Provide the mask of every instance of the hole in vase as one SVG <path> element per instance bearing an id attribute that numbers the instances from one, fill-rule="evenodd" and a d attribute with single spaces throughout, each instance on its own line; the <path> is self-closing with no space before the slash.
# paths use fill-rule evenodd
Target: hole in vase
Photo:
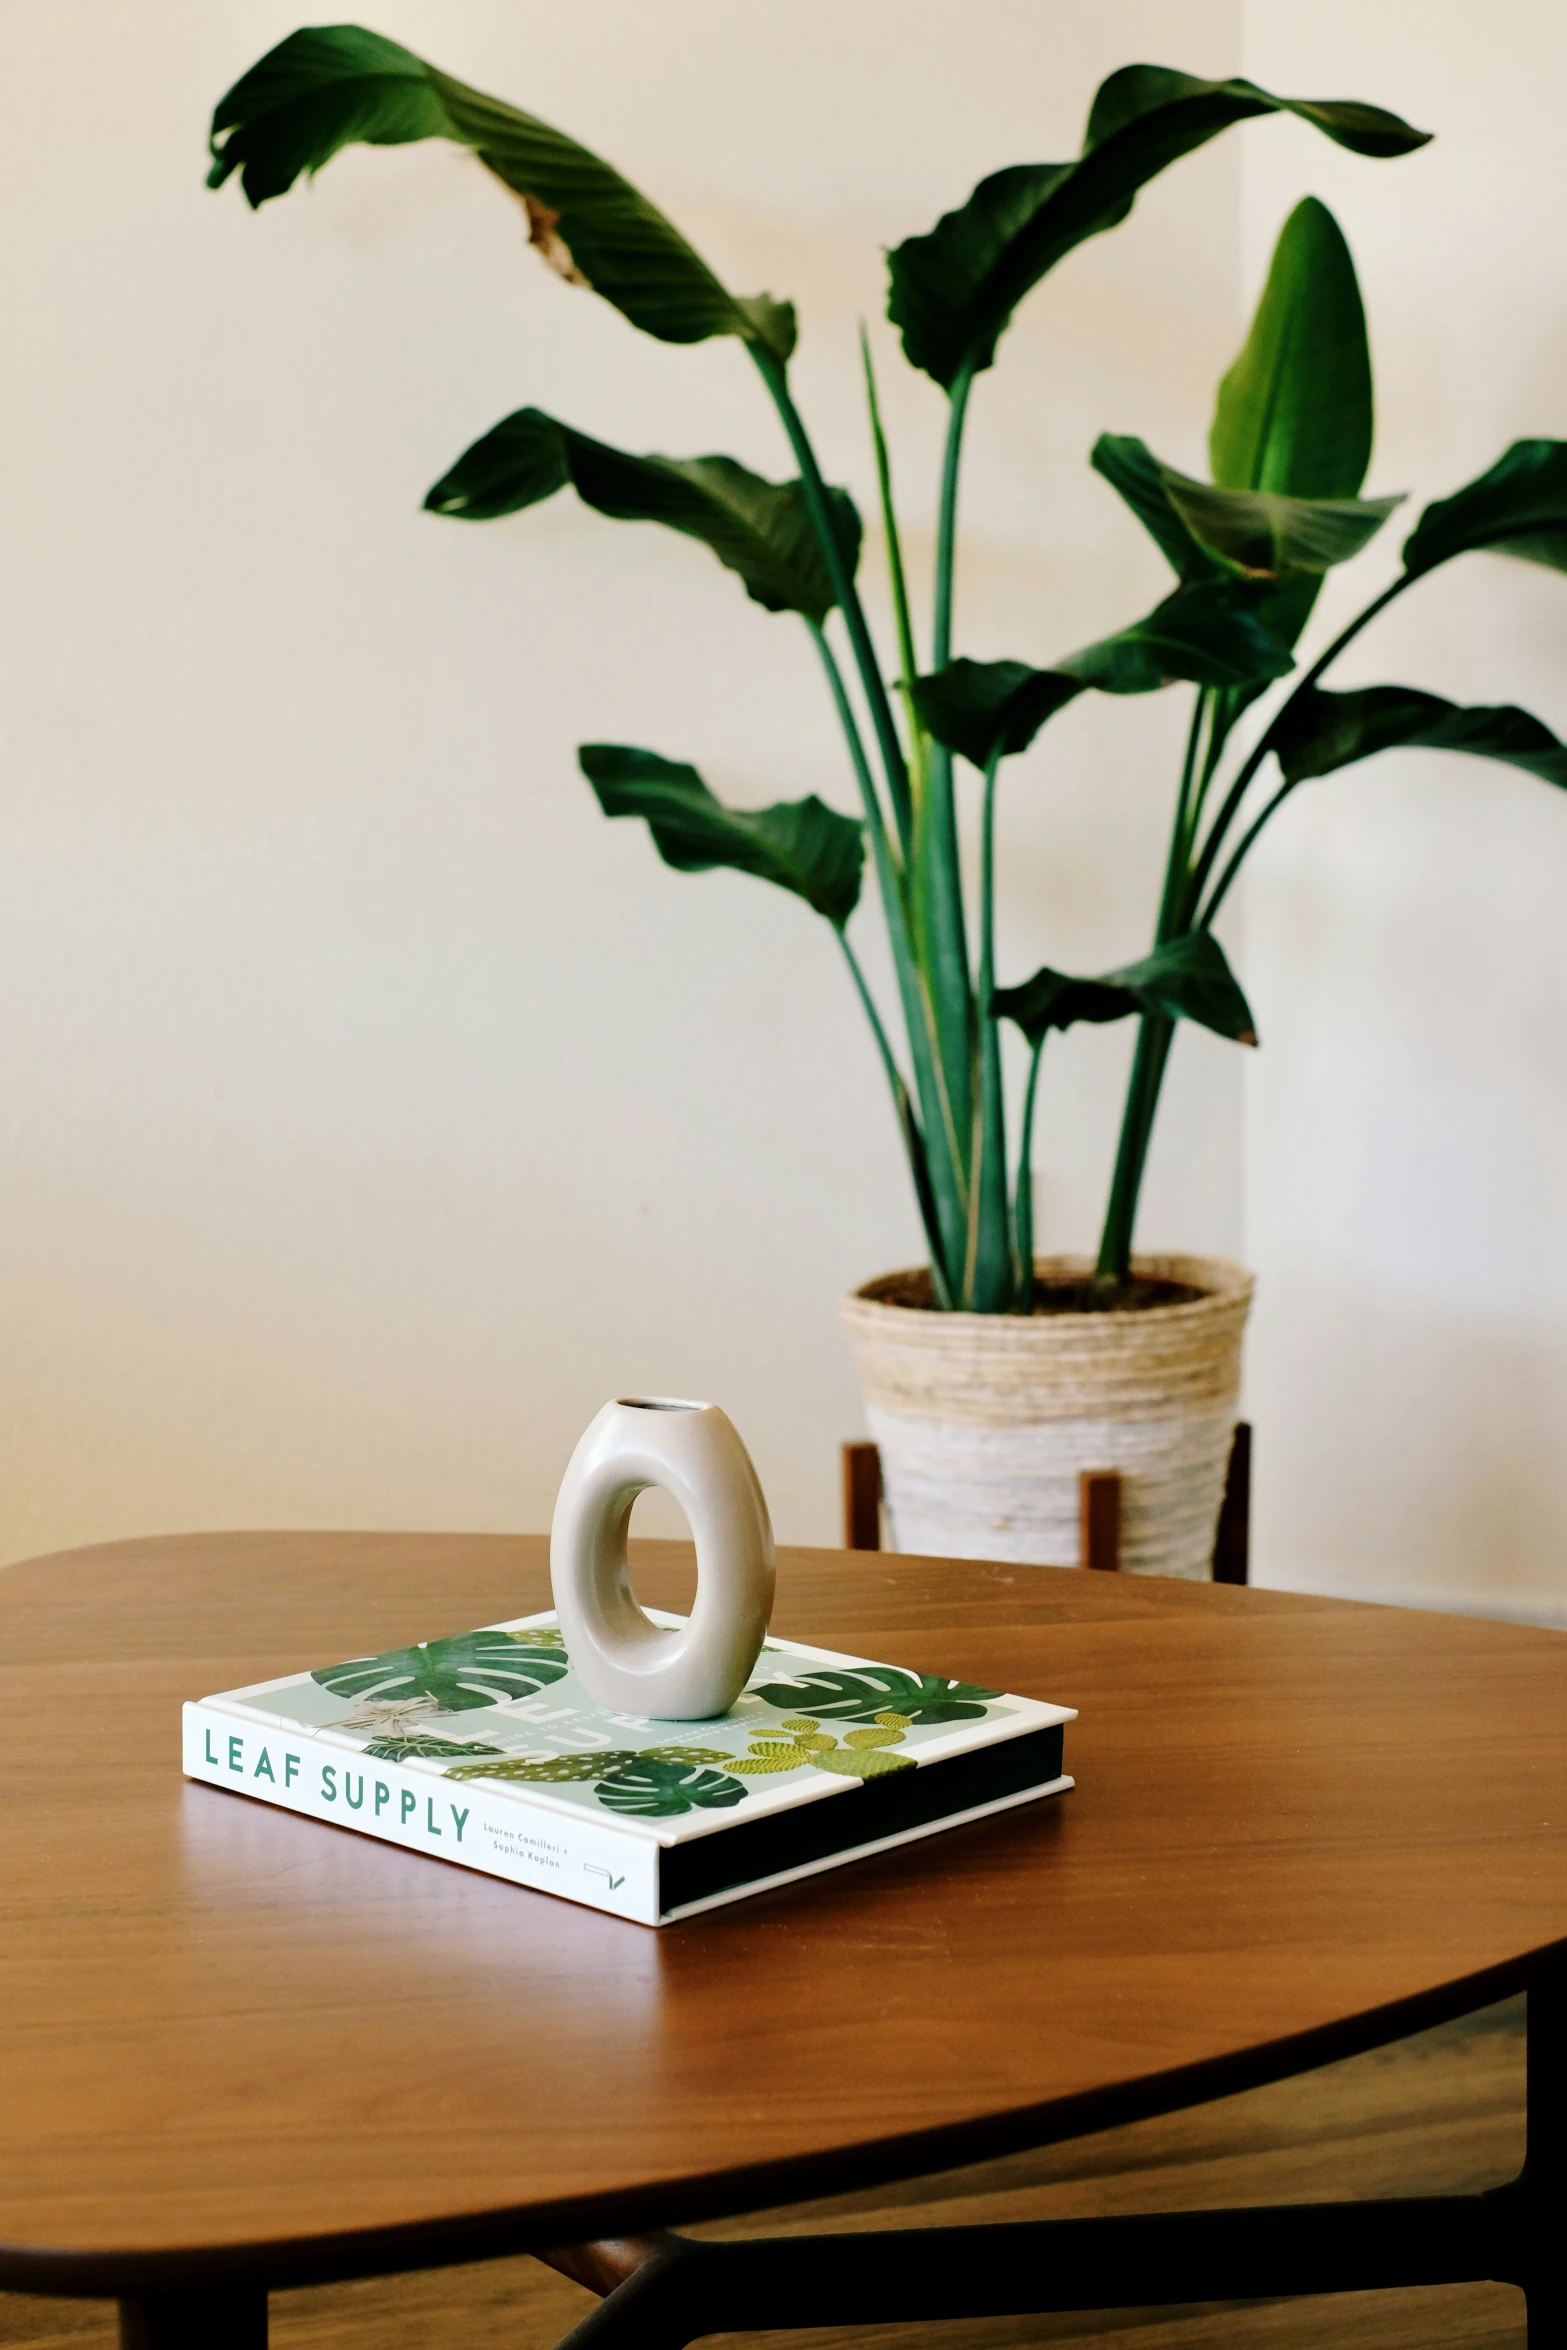
<path id="1" fill-rule="evenodd" d="M 657 1543 L 658 1551 L 632 1549 L 629 1561 L 633 1590 L 640 1605 L 688 1617 L 695 1602 L 697 1575 L 690 1527 L 678 1502 L 665 1490 L 651 1486 L 636 1496 L 628 1526 L 628 1539 L 632 1545 Z"/>
<path id="2" fill-rule="evenodd" d="M 709 1408 L 705 1403 L 691 1400 L 659 1397 L 625 1396 L 617 1399 L 618 1407 L 657 1412 L 699 1412 Z"/>

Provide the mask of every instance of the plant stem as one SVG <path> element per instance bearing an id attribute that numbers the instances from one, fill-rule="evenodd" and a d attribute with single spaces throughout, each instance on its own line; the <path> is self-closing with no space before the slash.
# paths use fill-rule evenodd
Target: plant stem
<path id="1" fill-rule="evenodd" d="M 1243 834 L 1193 925 L 1205 930 L 1210 928 L 1251 847 L 1268 821 L 1296 786 L 1293 782 L 1284 782 L 1276 790 Z"/>
<path id="2" fill-rule="evenodd" d="M 1195 877 L 1199 890 L 1215 862 L 1221 829 L 1240 807 L 1241 797 L 1273 744 L 1280 721 L 1298 696 L 1313 687 L 1337 655 L 1399 594 L 1427 572 L 1404 572 L 1347 625 L 1283 701 L 1247 763 L 1238 775 L 1210 839 L 1201 870 Z M 1296 781 L 1283 780 L 1241 837 L 1199 915 L 1194 916 L 1193 927 L 1210 928 L 1245 859 L 1264 827 L 1296 786 Z M 1490 544 L 1503 544 L 1506 536 L 1524 536 L 1529 527 L 1500 537 Z"/>
<path id="3" fill-rule="evenodd" d="M 807 623 L 822 663 L 860 792 L 873 858 L 884 899 L 891 893 L 902 909 L 901 878 L 888 837 L 885 819 L 853 707 L 825 631 L 812 621 Z"/>
<path id="4" fill-rule="evenodd" d="M 930 1177 L 943 1244 L 938 1271 L 950 1290 L 964 1261 L 968 1191 L 967 1159 L 972 1095 L 972 1014 L 966 960 L 960 952 L 954 973 L 950 947 L 932 946 L 921 900 L 921 849 L 913 834 L 909 779 L 890 704 L 852 577 L 832 522 L 828 493 L 802 420 L 793 403 L 782 364 L 758 342 L 749 346 L 795 452 L 809 512 L 848 632 L 861 685 L 878 740 L 906 871 L 913 862 L 913 902 L 906 902 L 884 830 L 878 847 L 878 872 L 900 990 L 923 1126 Z M 839 711 L 849 735 L 847 695 L 820 628 L 817 636 Z M 952 998 L 956 990 L 963 1052 L 955 1057 L 952 1050 Z"/>
<path id="5" fill-rule="evenodd" d="M 1368 623 L 1421 574 L 1405 573 L 1359 614 L 1330 645 L 1281 704 L 1231 789 L 1194 879 L 1197 897 L 1212 870 L 1226 825 L 1239 810 L 1244 793 L 1274 742 L 1280 722 L 1298 696 L 1314 686 L 1329 664 Z M 1285 780 L 1246 829 L 1198 915 L 1194 912 L 1193 927 L 1209 928 L 1259 834 L 1296 785 Z"/>
<path id="6" fill-rule="evenodd" d="M 1154 1113 L 1168 1049 L 1169 1022 L 1147 1014 L 1141 1019 L 1129 1077 L 1110 1195 L 1095 1277 L 1101 1283 L 1119 1283 L 1129 1276 L 1132 1235 Z M 1163 944 L 1179 932 L 1195 824 L 1200 757 L 1203 789 L 1212 770 L 1216 695 L 1208 688 L 1197 689 L 1184 754 L 1155 935 L 1155 945 Z M 1208 754 L 1201 757 L 1205 724 L 1209 729 Z M 1160 1026 L 1166 1032 L 1162 1050 L 1157 1036 Z"/>
<path id="7" fill-rule="evenodd" d="M 1210 703 L 1209 689 L 1198 688 L 1186 744 L 1156 928 L 1155 944 L 1163 944 L 1171 934 L 1170 926 L 1188 870 L 1190 848 L 1192 795 L 1204 723 Z"/>
<path id="8" fill-rule="evenodd" d="M 1190 808 L 1178 887 L 1171 898 L 1170 885 L 1175 866 L 1173 846 L 1160 918 L 1160 938 L 1210 926 L 1251 847 L 1292 786 L 1281 785 L 1247 829 L 1204 904 L 1203 895 L 1225 839 L 1240 810 L 1248 790 L 1274 744 L 1282 718 L 1299 696 L 1311 690 L 1334 660 L 1418 575 L 1405 571 L 1341 630 L 1280 704 L 1234 778 L 1194 863 L 1190 855 L 1204 798 L 1230 726 L 1216 714 L 1210 722 L 1208 750 L 1195 798 L 1189 789 L 1197 730 L 1189 737 L 1176 828 L 1180 833 L 1185 809 Z M 1101 1282 L 1116 1283 L 1129 1277 L 1134 1225 L 1158 1101 L 1173 1036 L 1173 1023 L 1161 1015 L 1145 1015 L 1139 1027 L 1096 1275 Z"/>
<path id="9" fill-rule="evenodd" d="M 868 1019 L 890 1089 L 902 1120 L 905 1106 L 909 1104 L 908 1088 L 897 1062 L 884 1024 L 859 962 L 843 928 L 833 924 L 850 970 L 860 1001 Z"/>
<path id="10" fill-rule="evenodd" d="M 1048 1030 L 1042 1033 L 1033 1048 L 1020 1119 L 1020 1139 L 1014 1199 L 1014 1300 L 1016 1312 L 1027 1315 L 1032 1310 L 1034 1286 L 1032 1142 L 1038 1080 Z"/>
<path id="11" fill-rule="evenodd" d="M 979 1023 L 980 1083 L 971 1174 L 963 1301 L 967 1309 L 983 1312 L 1003 1311 L 1011 1301 L 1012 1269 L 1008 1235 L 1004 1101 L 1002 1087 L 999 1024 L 991 1009 L 995 966 L 995 815 L 998 775 L 1003 754 L 999 745 L 988 762 L 984 780 L 980 866 L 979 961 L 975 994 Z"/>
<path id="12" fill-rule="evenodd" d="M 833 524 L 827 488 L 806 429 L 791 396 L 783 364 L 760 342 L 752 339 L 747 346 L 773 400 L 798 463 L 807 507 L 845 624 L 885 770 L 899 840 L 906 860 L 912 849 L 912 810 L 907 769 L 883 678 L 851 572 Z"/>
<path id="13" fill-rule="evenodd" d="M 1196 840 L 1209 791 L 1230 735 L 1240 713 L 1236 706 L 1235 689 L 1215 689 L 1209 715 L 1208 736 L 1196 792 L 1191 805 L 1188 821 L 1188 860 L 1191 846 Z"/>
<path id="14" fill-rule="evenodd" d="M 938 669 L 945 666 L 951 657 L 951 629 L 953 608 L 957 502 L 962 445 L 968 403 L 973 383 L 973 369 L 967 366 L 958 373 L 950 389 L 948 425 L 945 444 L 939 508 L 933 639 L 933 666 Z"/>
<path id="15" fill-rule="evenodd" d="M 1145 1014 L 1140 1022 L 1107 1213 L 1095 1276 L 1098 1283 L 1123 1283 L 1130 1276 L 1133 1229 L 1151 1137 L 1153 1121 L 1175 1024 L 1163 1014 Z"/>
<path id="16" fill-rule="evenodd" d="M 881 419 L 869 338 L 861 324 L 860 343 L 896 630 L 899 644 L 900 679 L 912 759 L 912 792 L 916 810 L 922 797 L 930 742 L 917 718 L 912 691 L 918 668 L 904 566 L 892 492 L 890 461 Z"/>
<path id="17" fill-rule="evenodd" d="M 1402 573 L 1353 619 L 1308 669 L 1278 707 L 1233 780 L 1191 872 L 1182 917 L 1189 922 L 1211 874 L 1226 835 L 1236 817 L 1250 785 L 1273 746 L 1276 731 L 1283 716 L 1299 696 L 1313 687 L 1331 664 L 1356 636 L 1421 574 Z"/>
<path id="18" fill-rule="evenodd" d="M 958 1161 L 964 1165 L 970 1200 L 976 1116 L 976 1068 L 979 1024 L 972 992 L 956 818 L 953 757 L 943 745 L 930 745 L 915 832 L 912 909 L 921 962 L 929 983 L 936 1050 L 946 1088 Z M 950 657 L 957 498 L 963 433 L 971 376 L 964 374 L 953 385 L 943 463 L 936 565 L 933 666 L 940 670 Z"/>
<path id="19" fill-rule="evenodd" d="M 945 1091 L 935 1056 L 927 991 L 913 951 L 901 877 L 895 865 L 875 787 L 841 673 L 823 629 L 808 622 L 835 703 L 861 793 L 923 1119 L 923 1142 L 934 1232 L 932 1271 L 937 1292 L 954 1293 L 954 1268 L 962 1269 L 966 1239 L 966 1183 L 952 1147 Z"/>
<path id="20" fill-rule="evenodd" d="M 925 1146 L 906 1083 L 896 1063 L 886 1031 L 859 962 L 843 930 L 834 926 L 854 983 L 869 1021 L 884 1069 L 905 1148 L 930 1255 L 933 1287 L 940 1307 L 949 1308 L 953 1303 L 942 1260 L 941 1236 Z"/>

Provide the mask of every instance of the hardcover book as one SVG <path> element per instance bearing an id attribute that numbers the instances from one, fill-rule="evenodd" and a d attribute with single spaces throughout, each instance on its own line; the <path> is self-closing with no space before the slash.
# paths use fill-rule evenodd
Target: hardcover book
<path id="1" fill-rule="evenodd" d="M 654 1926 L 1072 1787 L 1063 1770 L 1063 1729 L 1073 1710 L 870 1660 L 769 1638 L 736 1705 L 720 1719 L 681 1724 L 603 1712 L 579 1687 L 553 1611 L 220 1694 L 184 1707 L 184 1772 L 198 1780 Z M 649 1610 L 654 1621 L 675 1628 L 682 1619 Z"/>

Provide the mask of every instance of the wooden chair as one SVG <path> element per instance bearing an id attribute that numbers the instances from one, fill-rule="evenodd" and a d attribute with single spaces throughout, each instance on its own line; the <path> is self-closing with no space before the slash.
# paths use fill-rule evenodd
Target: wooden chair
<path id="1" fill-rule="evenodd" d="M 1252 1430 L 1250 1423 L 1241 1420 L 1235 1428 L 1216 1533 L 1213 1568 L 1213 1581 L 1241 1585 L 1248 1583 Z M 1080 1561 L 1091 1570 L 1119 1571 L 1122 1479 L 1117 1470 L 1084 1471 L 1079 1479 Z M 873 1442 L 844 1443 L 842 1450 L 844 1548 L 859 1550 L 880 1550 L 882 1488 L 879 1450 Z"/>

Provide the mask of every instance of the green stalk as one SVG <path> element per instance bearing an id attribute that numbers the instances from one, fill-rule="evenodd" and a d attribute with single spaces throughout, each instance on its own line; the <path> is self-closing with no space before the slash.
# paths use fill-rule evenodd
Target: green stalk
<path id="1" fill-rule="evenodd" d="M 906 1152 L 930 1256 L 932 1283 L 939 1307 L 950 1308 L 953 1301 L 942 1262 L 941 1233 L 924 1141 L 904 1079 L 897 1065 L 879 1011 L 845 932 L 834 926 L 864 1011 L 868 1018 L 887 1079 Z"/>
<path id="2" fill-rule="evenodd" d="M 1288 786 L 1276 791 L 1245 833 L 1204 905 L 1202 897 L 1225 839 L 1240 810 L 1248 790 L 1273 745 L 1279 723 L 1295 699 L 1314 686 L 1338 655 L 1419 575 L 1403 572 L 1342 629 L 1280 704 L 1234 778 L 1193 864 L 1188 843 L 1184 870 L 1174 903 L 1162 908 L 1160 937 L 1178 935 L 1195 926 L 1209 927 L 1260 831 L 1288 794 Z M 1096 1274 L 1105 1283 L 1122 1282 L 1129 1276 L 1133 1231 L 1159 1097 L 1173 1036 L 1173 1024 L 1162 1016 L 1146 1015 L 1140 1024 Z M 1228 726 L 1212 725 L 1203 781 L 1191 808 L 1193 833 Z M 1189 796 L 1183 777 L 1182 800 Z"/>
<path id="3" fill-rule="evenodd" d="M 1133 1225 L 1168 1040 L 1160 1052 L 1157 1030 L 1170 1025 L 1146 1014 L 1141 1020 L 1128 1083 L 1110 1195 L 1095 1276 L 1100 1283 L 1118 1283 L 1128 1278 Z M 1186 743 L 1154 940 L 1159 945 L 1178 933 L 1195 821 L 1196 793 L 1205 724 L 1209 730 L 1209 753 L 1201 761 L 1204 785 L 1211 772 L 1215 695 L 1207 688 L 1198 689 Z"/>
<path id="4" fill-rule="evenodd" d="M 1298 695 L 1314 685 L 1328 666 L 1357 634 L 1401 592 L 1425 573 L 1405 573 L 1392 583 L 1344 629 L 1280 705 L 1251 756 L 1237 777 L 1207 847 L 1201 869 L 1194 877 L 1199 889 L 1213 867 L 1224 828 L 1238 811 L 1245 792 L 1274 741 L 1278 725 Z M 1275 812 L 1297 786 L 1287 781 L 1281 783 L 1243 834 L 1201 910 L 1193 919 L 1193 927 L 1209 929 L 1254 843 Z"/>
<path id="5" fill-rule="evenodd" d="M 933 1254 L 933 1277 L 938 1293 L 955 1291 L 954 1270 L 962 1268 L 966 1236 L 966 1192 L 943 1119 L 945 1098 L 934 1056 L 927 995 L 913 950 L 901 883 L 871 772 L 842 676 L 823 629 L 809 622 L 857 777 L 889 938 L 922 1116 L 927 1179 L 932 1197 L 932 1219 L 940 1242 Z"/>
<path id="6" fill-rule="evenodd" d="M 890 462 L 881 419 L 869 339 L 862 323 L 860 330 L 860 342 L 891 592 L 899 648 L 900 680 L 912 758 L 912 794 L 916 812 L 923 796 L 930 741 L 917 719 L 912 690 L 918 671 L 907 586 L 892 491 Z"/>
<path id="7" fill-rule="evenodd" d="M 1263 828 L 1282 803 L 1296 787 L 1291 781 L 1279 786 L 1243 834 L 1194 924 L 1195 928 L 1210 929 L 1222 903 L 1237 876 L 1244 860 Z"/>
<path id="8" fill-rule="evenodd" d="M 1105 1224 L 1096 1269 L 1096 1282 L 1114 1286 L 1130 1277 L 1133 1231 L 1159 1095 L 1175 1024 L 1163 1014 L 1144 1014 L 1140 1023 Z"/>
<path id="9" fill-rule="evenodd" d="M 1034 1285 L 1032 1142 L 1038 1081 L 1044 1046 L 1049 1032 L 1045 1030 L 1034 1045 L 1021 1113 L 1021 1129 L 1014 1198 L 1014 1278 L 1015 1310 L 1022 1315 L 1032 1312 Z"/>
<path id="10" fill-rule="evenodd" d="M 1207 688 L 1197 690 L 1185 751 L 1156 927 L 1155 944 L 1163 944 L 1171 934 L 1170 926 L 1187 872 L 1191 838 L 1191 805 L 1204 724 L 1212 700 Z"/>
<path id="11" fill-rule="evenodd" d="M 917 863 L 923 929 L 930 939 L 933 964 L 938 963 L 948 987 L 951 1009 L 948 1046 L 943 1059 L 953 1068 L 960 1049 L 966 1062 L 973 1048 L 973 1014 L 967 987 L 968 960 L 956 823 L 952 753 L 942 745 L 932 745 L 928 815 Z M 951 391 L 939 507 L 933 630 L 933 667 L 939 671 L 951 660 L 957 505 L 962 444 L 972 374 L 966 370 L 957 377 Z"/>
<path id="12" fill-rule="evenodd" d="M 974 379 L 972 367 L 964 367 L 955 378 L 949 393 L 949 416 L 944 452 L 939 511 L 933 637 L 933 659 L 935 668 L 944 667 L 951 657 L 951 626 L 953 609 L 957 503 L 962 444 L 968 403 Z"/>
<path id="13" fill-rule="evenodd" d="M 952 753 L 932 743 L 918 809 L 912 875 L 912 912 L 921 965 L 926 977 L 932 1011 L 934 1046 L 945 1090 L 955 1159 L 965 1172 L 966 1206 L 973 1196 L 971 1162 L 975 1139 L 975 1082 L 979 1024 L 972 990 L 957 829 Z M 936 568 L 932 665 L 939 670 L 950 658 L 958 485 L 964 424 L 972 376 L 965 372 L 952 387 L 941 485 Z"/>
<path id="14" fill-rule="evenodd" d="M 946 1048 L 944 1006 L 951 987 L 948 973 L 924 949 L 916 902 L 914 935 L 911 939 L 899 873 L 891 871 L 890 842 L 878 869 L 920 1102 L 931 1181 L 944 1245 L 940 1272 L 950 1287 L 963 1259 L 967 1202 L 967 1119 L 971 1085 L 968 1050 L 957 1073 Z M 789 392 L 784 367 L 762 345 L 748 345 L 787 433 L 799 466 L 808 509 L 849 635 L 861 685 L 879 743 L 905 864 L 919 864 L 919 846 L 913 835 L 909 779 L 889 701 L 859 599 L 832 525 L 826 488 L 807 433 Z M 822 631 L 816 631 L 846 735 L 850 732 L 848 698 Z M 961 1121 L 954 1098 L 954 1075 L 963 1078 Z M 959 966 L 965 1011 L 969 1010 L 966 962 Z"/>
<path id="15" fill-rule="evenodd" d="M 873 860 L 884 899 L 894 899 L 901 915 L 903 905 L 900 875 L 887 833 L 885 818 L 853 708 L 825 631 L 814 622 L 806 622 L 821 659 L 861 796 Z"/>
<path id="16" fill-rule="evenodd" d="M 1272 747 L 1278 723 L 1297 697 L 1314 686 L 1335 659 L 1373 619 L 1421 575 L 1404 572 L 1352 619 L 1316 660 L 1280 704 L 1232 782 L 1192 871 L 1185 895 L 1184 917 L 1190 921 L 1192 909 L 1198 904 L 1229 829 L 1238 814 L 1247 791 Z"/>
<path id="17" fill-rule="evenodd" d="M 1197 838 L 1209 791 L 1229 738 L 1240 712 L 1235 705 L 1235 689 L 1215 689 L 1210 715 L 1208 736 L 1196 792 L 1193 799 L 1188 820 L 1188 863 L 1191 849 Z"/>
<path id="18" fill-rule="evenodd" d="M 970 1187 L 963 1302 L 970 1311 L 1002 1312 L 1012 1303 L 1012 1266 L 1009 1246 L 1004 1107 L 998 1022 L 991 1010 L 995 963 L 995 813 L 998 776 L 1003 753 L 999 744 L 988 762 L 984 778 L 980 870 L 980 940 L 976 998 L 979 1021 L 979 1094 Z"/>
<path id="19" fill-rule="evenodd" d="M 906 861 L 912 848 L 912 809 L 907 769 L 887 692 L 854 582 L 832 523 L 826 488 L 810 439 L 790 393 L 783 364 L 758 340 L 747 345 L 773 400 L 798 463 L 808 511 L 849 636 L 857 670 L 881 754 L 900 843 Z"/>

